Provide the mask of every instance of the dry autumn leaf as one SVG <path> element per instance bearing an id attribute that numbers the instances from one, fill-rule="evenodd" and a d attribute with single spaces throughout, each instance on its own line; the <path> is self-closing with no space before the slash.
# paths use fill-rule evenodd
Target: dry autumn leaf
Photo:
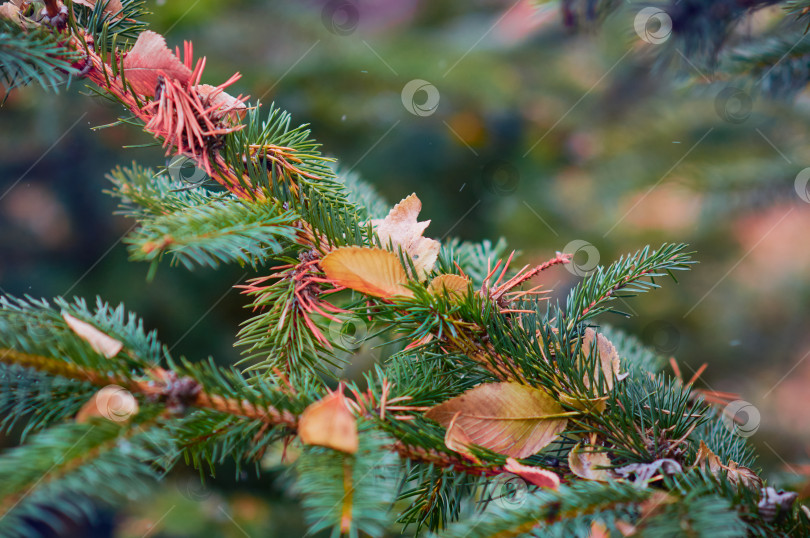
<path id="1" fill-rule="evenodd" d="M 592 355 L 594 344 L 596 342 L 596 352 L 598 356 L 598 364 L 601 371 L 595 369 L 593 377 L 597 380 L 600 376 L 603 380 L 608 391 L 613 389 L 615 380 L 620 380 L 627 376 L 619 373 L 620 367 L 620 361 L 618 353 L 614 346 L 604 335 L 596 333 L 593 328 L 587 328 L 583 337 L 582 347 L 582 351 L 586 357 Z M 586 386 L 590 386 L 589 377 L 586 373 L 585 380 Z"/>
<path id="2" fill-rule="evenodd" d="M 19 7 L 12 2 L 4 2 L 0 7 L 0 17 L 8 19 L 18 24 L 22 25 L 21 14 Z"/>
<path id="3" fill-rule="evenodd" d="M 564 394 L 560 394 L 559 397 L 561 402 L 586 413 L 599 414 L 604 412 L 607 407 L 607 396 L 596 398 L 578 397 Z"/>
<path id="4" fill-rule="evenodd" d="M 124 68 L 126 79 L 132 86 L 135 92 L 147 96 L 154 96 L 158 81 L 158 77 L 163 76 L 184 83 L 190 82 L 192 73 L 188 66 L 181 62 L 167 46 L 164 37 L 152 31 L 144 31 L 138 37 L 134 46 L 127 54 L 124 60 Z"/>
<path id="5" fill-rule="evenodd" d="M 139 407 L 136 399 L 129 391 L 117 385 L 108 385 L 97 392 L 84 404 L 77 414 L 75 420 L 79 423 L 87 422 L 91 417 L 100 417 L 115 422 L 123 422 L 138 413 Z"/>
<path id="6" fill-rule="evenodd" d="M 218 88 L 207 84 L 196 85 L 195 88 L 206 105 L 210 107 L 216 107 L 213 113 L 213 117 L 217 119 L 228 118 L 231 122 L 236 123 L 243 119 L 247 111 L 247 107 L 243 101 L 234 97 Z"/>
<path id="7" fill-rule="evenodd" d="M 557 490 L 560 484 L 560 479 L 556 473 L 535 467 L 524 465 L 512 458 L 507 458 L 506 464 L 503 468 L 505 471 L 516 475 L 530 483 L 542 487 Z"/>
<path id="8" fill-rule="evenodd" d="M 708 469 L 713 475 L 718 476 L 725 471 L 728 480 L 735 485 L 742 485 L 751 489 L 757 490 L 763 487 L 762 479 L 752 470 L 746 467 L 739 466 L 735 461 L 729 461 L 728 465 L 724 465 L 718 456 L 711 451 L 702 439 L 693 467 L 699 466 L 704 470 Z"/>
<path id="9" fill-rule="evenodd" d="M 591 525 L 590 533 L 588 538 L 610 538 L 610 533 L 606 525 L 600 521 L 593 521 Z"/>
<path id="10" fill-rule="evenodd" d="M 411 257 L 416 271 L 416 278 L 421 281 L 425 279 L 427 275 L 434 268 L 440 249 L 440 242 L 422 236 L 430 221 L 419 222 L 417 218 L 421 208 L 421 202 L 416 194 L 412 194 L 395 205 L 384 219 L 376 219 L 371 221 L 373 227 L 385 248 L 391 243 L 394 248 L 399 247 Z"/>
<path id="11" fill-rule="evenodd" d="M 480 461 L 472 452 L 468 447 L 474 443 L 457 424 L 457 420 L 461 413 L 460 411 L 455 414 L 447 428 L 444 440 L 447 447 L 476 463 L 480 463 Z"/>
<path id="12" fill-rule="evenodd" d="M 438 276 L 431 281 L 427 289 L 431 294 L 438 295 L 445 293 L 452 298 L 457 299 L 463 298 L 468 292 L 470 283 L 469 279 L 453 274 L 444 274 Z"/>
<path id="13" fill-rule="evenodd" d="M 78 319 L 67 313 L 63 313 L 62 316 L 72 331 L 85 341 L 89 343 L 93 350 L 103 355 L 107 358 L 111 358 L 118 354 L 124 345 L 119 341 L 102 332 L 94 326 Z"/>
<path id="14" fill-rule="evenodd" d="M 319 401 L 308 406 L 304 411 L 299 422 L 298 433 L 304 444 L 324 446 L 347 453 L 353 454 L 357 452 L 359 441 L 355 416 L 349 410 L 344 394 L 338 392 L 333 392 Z"/>
<path id="15" fill-rule="evenodd" d="M 467 441 L 501 454 L 515 458 L 523 458 L 536 453 L 554 440 L 567 424 L 565 413 L 558 403 L 544 390 L 512 382 L 481 384 L 457 397 L 436 406 L 427 411 L 425 416 L 438 422 L 448 429 L 453 422 L 455 432 L 453 440 L 457 442 L 462 434 Z"/>
<path id="16" fill-rule="evenodd" d="M 651 462 L 643 463 L 634 463 L 625 465 L 616 469 L 615 472 L 620 477 L 627 478 L 631 475 L 635 475 L 635 484 L 643 484 L 647 482 L 660 479 L 664 476 L 671 476 L 678 475 L 683 473 L 683 469 L 679 462 L 670 458 L 660 458 Z"/>
<path id="17" fill-rule="evenodd" d="M 121 0 L 109 0 L 104 7 L 104 11 L 113 15 L 119 12 L 123 7 Z M 96 6 L 97 0 L 73 0 L 73 3 L 81 5 L 88 7 L 92 9 Z"/>
<path id="18" fill-rule="evenodd" d="M 338 284 L 372 296 L 387 298 L 397 295 L 409 297 L 413 296 L 413 292 L 404 286 L 407 282 L 407 276 L 396 254 L 382 249 L 361 247 L 341 247 L 331 252 L 322 259 L 320 264 L 329 279 Z"/>
<path id="19" fill-rule="evenodd" d="M 586 480 L 603 481 L 607 481 L 611 479 L 611 473 L 603 467 L 609 467 L 611 463 L 606 453 L 600 452 L 587 451 L 582 443 L 577 443 L 569 453 L 568 460 L 569 466 L 572 472 L 577 476 Z"/>

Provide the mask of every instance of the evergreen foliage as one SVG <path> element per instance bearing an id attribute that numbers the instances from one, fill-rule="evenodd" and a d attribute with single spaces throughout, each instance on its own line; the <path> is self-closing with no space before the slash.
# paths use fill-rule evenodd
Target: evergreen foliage
<path id="1" fill-rule="evenodd" d="M 549 302 L 525 283 L 537 273 L 571 263 L 570 255 L 560 254 L 543 264 L 514 271 L 506 242 L 430 242 L 403 216 L 408 198 L 393 208 L 356 174 L 342 172 L 322 154 L 306 126 L 295 127 L 287 112 L 233 99 L 224 109 L 213 105 L 196 78 L 168 75 L 191 61 L 157 52 L 147 75 L 126 65 L 136 40 L 152 39 L 141 22 L 144 1 L 123 0 L 121 11 L 111 12 L 109 3 L 66 6 L 71 16 L 62 24 L 43 22 L 24 12 L 21 19 L 1 22 L 0 73 L 7 89 L 36 82 L 47 88 L 81 72 L 94 91 L 125 107 L 130 115 L 119 122 L 140 126 L 174 156 L 190 161 L 201 181 L 185 181 L 172 161 L 160 172 L 136 165 L 111 172 L 111 193 L 136 224 L 127 239 L 132 260 L 158 264 L 165 255 L 187 268 L 233 264 L 250 267 L 255 276 L 241 286 L 253 312 L 237 336 L 243 369 L 173 355 L 135 315 L 99 300 L 93 309 L 82 300 L 0 297 L 0 425 L 5 431 L 21 429 L 21 444 L 0 453 L 0 534 L 27 537 L 27 521 L 90 517 L 99 505 L 136 499 L 183 461 L 205 476 L 230 463 L 261 472 L 260 462 L 270 448 L 293 444 L 301 450 L 291 468 L 311 533 L 329 529 L 333 536 L 381 536 L 396 528 L 442 536 L 590 536 L 598 530 L 638 536 L 810 536 L 807 514 L 789 494 L 772 502 L 752 448 L 732 430 L 710 393 L 664 371 L 665 361 L 629 335 L 598 325 L 620 312 L 615 301 L 655 290 L 695 263 L 686 244 L 647 247 L 587 274 L 562 301 Z M 681 0 L 670 5 L 673 27 L 690 54 L 714 67 L 723 66 L 726 38 L 743 15 L 773 2 Z M 728 58 L 741 75 L 767 74 L 762 90 L 781 95 L 806 84 L 805 49 L 786 38 Z M 559 426 L 540 449 L 520 456 L 491 442 L 509 420 L 522 421 L 519 437 Z M 351 361 L 356 348 L 374 342 L 392 351 L 357 383 L 340 379 L 340 366 Z M 568 22 L 603 20 L 623 2 L 562 2 Z M 545 405 L 521 400 L 475 402 L 474 389 L 488 385 L 504 391 L 516 385 Z M 123 417 L 100 394 L 112 385 L 137 402 Z M 428 417 L 425 412 L 452 401 L 466 405 L 448 425 Z M 788 14 L 803 23 L 808 5 L 787 1 Z M 153 94 L 135 90 L 142 78 L 156 75 Z M 347 319 L 359 322 L 366 331 L 347 338 Z M 471 440 L 480 431 L 458 425 L 471 415 L 486 434 Z M 408 228 L 385 233 L 386 221 Z M 62 4 L 49 0 L 43 9 L 58 11 Z M 343 266 L 328 269 L 338 255 Z M 360 263 L 358 251 L 374 262 Z"/>

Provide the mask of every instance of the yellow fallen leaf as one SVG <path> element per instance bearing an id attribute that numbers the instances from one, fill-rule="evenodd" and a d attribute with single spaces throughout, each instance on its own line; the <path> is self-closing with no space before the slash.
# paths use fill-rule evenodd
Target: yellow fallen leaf
<path id="1" fill-rule="evenodd" d="M 343 394 L 339 392 L 334 392 L 308 406 L 301 416 L 298 427 L 298 434 L 304 444 L 323 446 L 351 454 L 357 453 L 359 441 L 355 417 L 349 409 Z"/>
<path id="2" fill-rule="evenodd" d="M 94 326 L 78 319 L 67 313 L 63 313 L 62 316 L 72 331 L 85 341 L 89 343 L 93 350 L 103 355 L 107 358 L 111 358 L 118 354 L 123 347 L 122 343 L 99 330 Z"/>
<path id="3" fill-rule="evenodd" d="M 133 416 L 138 413 L 139 409 L 138 403 L 134 396 L 124 388 L 117 385 L 108 385 L 95 393 L 81 408 L 77 414 L 75 419 L 77 423 L 82 423 L 86 422 L 93 417 L 101 417 L 114 422 L 123 422 L 128 420 Z"/>
<path id="4" fill-rule="evenodd" d="M 431 294 L 438 295 L 445 293 L 450 297 L 456 299 L 461 299 L 468 293 L 470 281 L 466 278 L 453 274 L 444 274 L 438 276 L 431 281 L 427 289 Z"/>
<path id="5" fill-rule="evenodd" d="M 373 227 L 384 247 L 388 247 L 389 243 L 395 248 L 399 247 L 411 257 L 416 271 L 416 278 L 422 282 L 433 268 L 437 260 L 441 245 L 438 241 L 422 236 L 430 221 L 418 222 L 417 218 L 421 208 L 421 202 L 416 194 L 412 194 L 395 205 L 384 219 L 376 219 L 371 221 Z"/>
<path id="6" fill-rule="evenodd" d="M 361 247 L 341 247 L 327 254 L 321 261 L 321 266 L 328 278 L 338 284 L 372 296 L 387 298 L 394 296 L 413 297 L 413 292 L 404 286 L 408 281 L 407 276 L 396 254 L 382 249 Z"/>
<path id="7" fill-rule="evenodd" d="M 500 382 L 480 385 L 427 411 L 425 416 L 436 421 L 446 428 L 452 425 L 456 430 L 451 439 L 458 442 L 462 435 L 466 445 L 473 443 L 501 454 L 516 458 L 523 458 L 534 454 L 552 442 L 566 427 L 567 419 L 561 406 L 544 390 L 512 382 Z"/>
<path id="8" fill-rule="evenodd" d="M 582 443 L 578 443 L 569 453 L 568 460 L 569 466 L 572 472 L 577 476 L 586 480 L 607 481 L 611 479 L 610 471 L 603 468 L 612 465 L 606 453 L 598 452 L 586 451 Z"/>

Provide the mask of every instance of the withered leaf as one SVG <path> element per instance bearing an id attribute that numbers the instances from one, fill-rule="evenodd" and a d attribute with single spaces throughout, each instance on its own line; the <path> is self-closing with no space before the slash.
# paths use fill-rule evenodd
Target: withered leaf
<path id="1" fill-rule="evenodd" d="M 19 7 L 12 2 L 6 2 L 0 5 L 0 18 L 5 18 L 10 20 L 17 24 L 22 25 L 21 13 Z"/>
<path id="2" fill-rule="evenodd" d="M 626 478 L 635 473 L 635 483 L 641 484 L 651 480 L 657 476 L 659 472 L 663 475 L 672 475 L 679 474 L 683 472 L 682 466 L 676 460 L 668 458 L 661 458 L 649 463 L 635 463 L 626 465 L 616 469 L 616 473 L 622 477 Z"/>
<path id="3" fill-rule="evenodd" d="M 760 516 L 766 521 L 774 521 L 782 513 L 790 512 L 794 503 L 799 496 L 798 492 L 778 490 L 773 487 L 761 488 L 761 498 L 757 505 Z"/>
<path id="4" fill-rule="evenodd" d="M 727 466 L 721 462 L 720 457 L 713 453 L 701 439 L 696 459 L 692 467 L 699 466 L 717 476 L 725 472 L 728 480 L 736 486 L 741 485 L 751 489 L 757 489 L 762 488 L 763 483 L 760 477 L 752 470 L 746 467 L 739 466 L 736 462 L 730 460 Z"/>
<path id="5" fill-rule="evenodd" d="M 386 298 L 398 295 L 409 297 L 413 295 L 412 291 L 404 286 L 407 282 L 407 277 L 398 257 L 392 252 L 376 248 L 356 247 L 341 247 L 327 254 L 321 261 L 321 266 L 328 278 L 338 284 L 372 296 Z"/>
<path id="6" fill-rule="evenodd" d="M 607 527 L 602 521 L 594 520 L 591 525 L 590 533 L 588 538 L 610 538 L 610 533 Z"/>
<path id="7" fill-rule="evenodd" d="M 593 328 L 587 328 L 583 336 L 582 349 L 583 354 L 587 357 L 593 353 L 594 343 L 596 348 L 595 352 L 598 356 L 597 362 L 598 368 L 591 374 L 586 372 L 585 381 L 586 386 L 590 386 L 590 377 L 596 380 L 600 378 L 604 379 L 604 386 L 609 390 L 613 389 L 615 380 L 622 380 L 625 376 L 620 373 L 620 359 L 617 351 L 611 342 L 604 335 L 597 333 Z"/>
<path id="8" fill-rule="evenodd" d="M 339 392 L 334 392 L 308 406 L 304 411 L 299 421 L 298 434 L 304 444 L 323 446 L 348 453 L 353 454 L 357 452 L 359 443 L 356 420 L 349 408 L 343 394 Z"/>
<path id="9" fill-rule="evenodd" d="M 635 535 L 638 529 L 635 526 L 628 522 L 620 519 L 614 520 L 614 525 L 619 533 L 623 536 L 626 537 Z"/>
<path id="10" fill-rule="evenodd" d="M 452 450 L 462 455 L 468 459 L 476 463 L 480 463 L 479 459 L 472 452 L 469 447 L 474 443 L 467 435 L 457 424 L 457 420 L 461 413 L 460 411 L 455 414 L 447 428 L 445 436 L 445 445 Z"/>
<path id="11" fill-rule="evenodd" d="M 564 394 L 559 394 L 560 401 L 574 408 L 582 411 L 586 413 L 599 414 L 604 412 L 607 407 L 607 396 L 596 398 L 591 398 L 575 396 Z"/>
<path id="12" fill-rule="evenodd" d="M 147 96 L 154 96 L 159 76 L 163 76 L 184 83 L 188 83 L 192 75 L 191 71 L 167 46 L 164 37 L 152 31 L 143 31 L 138 37 L 134 46 L 127 54 L 124 60 L 124 68 L 126 79 L 132 86 L 135 92 Z"/>
<path id="13" fill-rule="evenodd" d="M 109 0 L 104 7 L 104 11 L 114 15 L 118 13 L 123 7 L 121 0 Z M 73 0 L 73 3 L 85 6 L 90 8 L 94 8 L 98 0 Z M 105 0 L 99 0 L 104 4 Z"/>
<path id="14" fill-rule="evenodd" d="M 114 422 L 123 422 L 138 413 L 139 409 L 138 403 L 134 396 L 124 388 L 117 385 L 108 385 L 95 393 L 81 408 L 77 414 L 75 419 L 77 423 L 82 423 L 86 422 L 93 417 L 101 417 Z"/>
<path id="15" fill-rule="evenodd" d="M 516 475 L 530 483 L 538 486 L 555 490 L 559 488 L 560 480 L 557 474 L 553 472 L 536 467 L 521 464 L 513 458 L 507 458 L 506 464 L 503 468 L 505 471 Z"/>
<path id="16" fill-rule="evenodd" d="M 611 479 L 611 472 L 604 467 L 610 467 L 611 463 L 606 453 L 586 450 L 585 446 L 580 442 L 569 452 L 568 461 L 571 471 L 577 476 L 586 480 L 603 481 L 607 481 Z"/>
<path id="17" fill-rule="evenodd" d="M 123 347 L 122 343 L 99 330 L 94 326 L 88 323 L 78 319 L 65 312 L 61 315 L 72 331 L 85 341 L 89 343 L 93 350 L 103 355 L 107 358 L 111 358 L 118 354 Z"/>
<path id="18" fill-rule="evenodd" d="M 411 257 L 416 271 L 416 278 L 422 282 L 433 268 L 437 260 L 440 249 L 440 242 L 422 236 L 430 221 L 417 222 L 418 215 L 421 210 L 421 202 L 416 194 L 412 194 L 395 205 L 384 219 L 376 219 L 371 221 L 373 227 L 384 247 L 388 247 L 389 243 L 395 248 L 399 247 Z"/>
<path id="19" fill-rule="evenodd" d="M 428 292 L 438 296 L 445 293 L 450 297 L 456 299 L 461 299 L 468 293 L 470 281 L 466 278 L 453 274 L 442 274 L 433 279 L 428 286 Z"/>
<path id="20" fill-rule="evenodd" d="M 427 411 L 425 416 L 438 422 L 447 429 L 451 423 L 470 442 L 504 455 L 516 458 L 523 458 L 536 453 L 554 440 L 565 428 L 567 421 L 559 404 L 544 390 L 512 382 L 500 382 L 480 385 Z"/>
<path id="21" fill-rule="evenodd" d="M 247 108 L 243 101 L 232 96 L 222 90 L 210 85 L 204 84 L 200 84 L 195 87 L 205 104 L 210 107 L 216 107 L 213 114 L 216 119 L 228 118 L 233 123 L 238 123 L 246 116 Z"/>

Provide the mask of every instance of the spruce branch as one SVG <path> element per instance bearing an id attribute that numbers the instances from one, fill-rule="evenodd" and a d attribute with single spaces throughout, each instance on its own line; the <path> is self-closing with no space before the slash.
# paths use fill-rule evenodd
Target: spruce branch
<path id="1" fill-rule="evenodd" d="M 35 82 L 46 90 L 58 91 L 59 86 L 64 82 L 65 75 L 74 76 L 80 72 L 73 64 L 82 58 L 81 53 L 65 48 L 52 33 L 38 28 L 27 30 L 0 16 L 0 81 L 4 87 L 5 97 L 14 89 Z"/>
<path id="2" fill-rule="evenodd" d="M 778 507 L 753 468 L 753 454 L 743 441 L 727 437 L 716 409 L 708 406 L 690 381 L 662 373 L 659 360 L 633 341 L 604 342 L 586 323 L 611 310 L 613 300 L 658 288 L 658 279 L 693 264 L 683 244 L 646 248 L 592 274 L 570 292 L 564 307 L 549 308 L 537 288 L 517 289 L 539 272 L 571 261 L 562 253 L 543 264 L 514 271 L 504 243 L 440 243 L 422 235 L 427 223 L 418 221 L 419 199 L 410 195 L 383 218 L 385 203 L 354 176 L 339 176 L 305 126 L 293 127 L 289 115 L 272 106 L 265 119 L 244 97 L 226 95 L 238 73 L 217 86 L 203 85 L 204 59 L 194 62 L 191 43 L 172 54 L 159 34 L 142 31 L 136 15 L 143 2 L 125 1 L 120 12 L 111 14 L 104 4 L 69 9 L 66 24 L 54 24 L 63 7 L 49 2 L 47 24 L 28 21 L 66 53 L 81 55 L 74 63 L 101 94 L 124 106 L 132 117 L 120 122 L 141 126 L 173 156 L 189 158 L 212 182 L 188 187 L 173 178 L 171 166 L 158 173 L 136 167 L 112 172 L 113 193 L 141 226 L 130 239 L 135 257 L 152 261 L 167 253 L 185 265 L 230 262 L 281 265 L 243 286 L 256 312 L 239 333 L 248 371 L 174 358 L 135 317 L 99 302 L 94 311 L 81 302 L 0 299 L 0 373 L 24 377 L 4 384 L 16 393 L 0 397 L 0 409 L 9 409 L 4 427 L 31 417 L 28 430 L 46 429 L 0 458 L 0 468 L 12 476 L 1 491 L 13 514 L 29 514 L 24 497 L 52 501 L 79 489 L 80 478 L 110 476 L 115 485 L 139 475 L 159 475 L 183 455 L 196 467 L 214 470 L 228 458 L 254 465 L 271 445 L 298 437 L 306 446 L 295 467 L 311 531 L 332 527 L 334 533 L 381 535 L 388 528 L 390 508 L 402 500 L 399 522 L 437 530 L 460 516 L 510 472 L 534 484 L 525 509 L 511 514 L 495 510 L 450 531 L 450 535 L 559 532 L 606 527 L 665 535 L 685 529 L 699 536 L 795 530 L 798 515 L 791 499 Z M 323 376 L 339 363 L 337 338 L 329 328 L 347 314 L 368 320 L 405 347 L 367 375 L 364 384 L 341 381 L 333 392 Z M 69 422 L 79 403 L 109 384 L 129 390 L 142 410 L 127 424 Z M 712 23 L 724 27 L 767 2 L 733 2 L 728 13 L 712 13 Z M 532 423 L 526 430 L 543 434 L 528 445 L 500 425 L 508 421 Z M 66 446 L 68 456 L 42 485 L 34 480 Z M 77 395 L 57 402 L 21 389 L 36 385 L 56 398 L 75 388 Z M 700 37 L 706 30 L 679 19 L 683 36 Z M 433 412 L 451 402 L 459 410 L 448 423 Z M 107 470 L 116 459 L 124 459 L 118 473 Z M 527 452 L 510 452 L 520 441 Z M 137 454 L 122 454 L 129 443 Z"/>
<path id="3" fill-rule="evenodd" d="M 189 268 L 199 265 L 215 267 L 220 263 L 234 262 L 256 266 L 272 254 L 278 254 L 296 241 L 298 230 L 295 226 L 298 219 L 294 212 L 282 210 L 281 204 L 273 200 L 255 202 L 241 201 L 212 201 L 205 205 L 188 208 L 168 215 L 142 219 L 136 232 L 127 238 L 133 260 L 156 261 L 166 254 L 172 255 L 173 261 L 178 262 Z"/>
<path id="4" fill-rule="evenodd" d="M 608 306 L 614 299 L 630 297 L 659 287 L 655 280 L 659 277 L 668 276 L 677 281 L 672 271 L 685 271 L 695 262 L 690 259 L 690 253 L 686 252 L 687 245 L 664 245 L 657 250 L 651 252 L 649 246 L 631 256 L 622 257 L 607 268 L 600 266 L 571 291 L 566 302 L 565 315 L 568 320 L 567 327 L 569 331 L 584 322 L 600 314 L 610 310 Z"/>

